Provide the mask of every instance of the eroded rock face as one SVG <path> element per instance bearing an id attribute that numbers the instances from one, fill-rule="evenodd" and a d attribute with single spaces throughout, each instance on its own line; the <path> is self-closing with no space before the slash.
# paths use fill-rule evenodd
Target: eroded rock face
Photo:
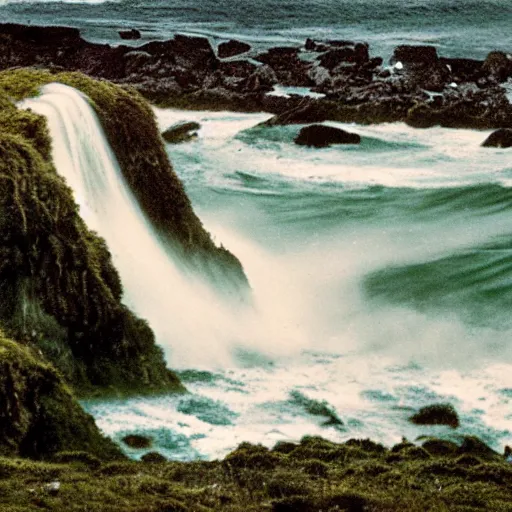
<path id="1" fill-rule="evenodd" d="M 493 132 L 482 144 L 483 148 L 484 147 L 508 148 L 512 147 L 512 129 L 499 129 Z"/>
<path id="2" fill-rule="evenodd" d="M 301 129 L 295 140 L 295 144 L 310 146 L 320 148 L 326 147 L 337 144 L 359 144 L 361 139 L 359 135 L 351 133 L 341 129 L 329 126 L 321 125 L 311 125 Z"/>

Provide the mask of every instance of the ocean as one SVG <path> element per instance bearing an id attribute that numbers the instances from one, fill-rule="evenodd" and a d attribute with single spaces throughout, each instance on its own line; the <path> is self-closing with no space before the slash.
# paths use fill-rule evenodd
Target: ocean
<path id="1" fill-rule="evenodd" d="M 181 120 L 200 122 L 198 140 L 166 148 L 204 226 L 241 260 L 252 287 L 253 306 L 227 304 L 200 283 L 182 276 L 160 246 L 122 179 L 99 127 L 81 121 L 87 110 L 73 91 L 57 87 L 29 105 L 49 116 L 57 165 L 72 186 L 86 221 L 106 239 L 126 289 L 125 302 L 152 325 L 171 368 L 176 368 L 191 394 L 120 400 L 90 400 L 82 403 L 106 433 L 118 440 L 130 432 L 152 436 L 154 448 L 170 458 L 183 460 L 220 458 L 244 440 L 271 446 L 280 440 L 298 440 L 305 435 L 319 435 L 336 441 L 367 437 L 386 444 L 431 435 L 457 440 L 464 434 L 478 435 L 497 450 L 512 442 L 512 160 L 508 150 L 480 147 L 489 132 L 436 128 L 417 130 L 400 123 L 371 126 L 332 124 L 361 135 L 361 145 L 320 149 L 297 147 L 292 141 L 301 126 L 269 127 L 260 125 L 270 115 L 154 109 L 161 129 Z M 207 35 L 214 42 L 235 36 L 261 47 L 302 42 L 308 36 L 369 41 L 374 54 L 388 55 L 399 43 L 434 44 L 442 55 L 482 58 L 492 49 L 511 49 L 512 6 L 508 2 L 438 1 L 279 2 L 267 0 L 246 5 L 235 2 L 172 2 L 51 3 L 7 2 L 0 7 L 4 20 L 79 26 L 91 40 L 114 42 L 117 28 L 134 26 L 142 30 L 145 38 L 166 38 L 177 32 Z M 422 405 L 450 401 L 461 416 L 461 428 L 414 426 L 407 418 Z M 65 134 L 86 152 L 75 169 L 61 144 Z M 99 154 L 105 174 L 93 178 L 89 155 Z M 117 226 L 124 221 L 134 227 L 129 237 L 119 236 Z M 136 459 L 145 452 L 124 449 Z"/>

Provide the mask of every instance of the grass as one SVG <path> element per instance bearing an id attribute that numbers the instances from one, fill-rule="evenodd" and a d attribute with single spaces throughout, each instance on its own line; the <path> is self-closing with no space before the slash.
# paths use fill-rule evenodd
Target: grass
<path id="1" fill-rule="evenodd" d="M 414 512 L 437 512 L 454 511 L 465 512 L 490 510 L 500 512 L 511 511 L 512 467 L 496 455 L 493 461 L 477 460 L 477 464 L 467 467 L 455 456 L 411 456 L 398 460 L 387 460 L 392 451 L 383 447 L 376 450 L 355 440 L 339 445 L 317 438 L 306 438 L 288 454 L 245 443 L 222 461 L 202 462 L 172 462 L 150 463 L 128 461 L 104 462 L 78 454 L 75 459 L 70 455 L 57 455 L 54 461 L 39 462 L 17 459 L 0 459 L 0 508 L 7 511 L 48 509 L 58 511 L 81 511 L 92 510 L 96 512 L 225 511 L 233 512 L 270 511 L 316 512 L 341 511 L 393 512 L 399 510 Z M 313 442 L 323 453 L 330 450 L 337 454 L 348 451 L 352 454 L 347 458 L 331 457 L 328 462 L 302 455 L 305 444 L 311 448 Z M 61 482 L 60 490 L 53 494 L 44 486 L 53 481 Z"/>

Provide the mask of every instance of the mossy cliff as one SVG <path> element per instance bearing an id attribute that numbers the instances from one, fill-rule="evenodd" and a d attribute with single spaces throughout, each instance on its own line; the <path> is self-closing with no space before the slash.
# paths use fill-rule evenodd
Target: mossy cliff
<path id="1" fill-rule="evenodd" d="M 26 342 L 41 350 L 75 388 L 85 392 L 98 388 L 115 392 L 147 392 L 165 390 L 183 390 L 177 378 L 166 368 L 161 350 L 156 346 L 153 334 L 146 322 L 135 317 L 122 303 L 122 285 L 104 241 L 88 229 L 81 218 L 71 190 L 57 173 L 51 161 L 50 152 L 51 144 L 44 119 L 30 112 L 19 111 L 10 100 L 12 91 L 0 86 L 0 296 L 0 323 L 14 339 Z M 2 74 L 2 84 L 18 80 L 20 75 Z M 35 73 L 33 85 L 45 75 Z"/>
<path id="2" fill-rule="evenodd" d="M 12 98 L 19 99 L 35 94 L 40 86 L 52 82 L 59 82 L 75 87 L 83 92 L 90 98 L 104 128 L 108 139 L 117 157 L 124 176 L 142 208 L 160 235 L 176 253 L 183 266 L 196 270 L 220 287 L 243 294 L 247 291 L 248 285 L 241 263 L 225 248 L 216 246 L 195 213 L 180 181 L 170 163 L 152 111 L 148 103 L 132 88 L 123 88 L 106 81 L 98 81 L 79 73 L 55 73 L 25 69 L 16 69 L 0 73 L 0 89 Z"/>
<path id="3" fill-rule="evenodd" d="M 70 391 L 52 366 L 42 361 L 37 352 L 7 339 L 0 332 L 0 452 L 4 455 L 18 455 L 37 458 L 46 457 L 57 452 L 82 450 L 103 459 L 121 458 L 121 453 L 114 443 L 102 436 L 98 430 L 92 417 L 85 413 L 74 399 Z"/>

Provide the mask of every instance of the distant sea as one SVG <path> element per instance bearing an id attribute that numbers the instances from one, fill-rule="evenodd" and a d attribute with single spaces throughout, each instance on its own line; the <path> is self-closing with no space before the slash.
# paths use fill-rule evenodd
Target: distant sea
<path id="1" fill-rule="evenodd" d="M 388 57 L 395 45 L 403 43 L 435 45 L 443 56 L 482 58 L 492 49 L 512 50 L 512 3 L 508 0 L 369 0 L 256 0 L 247 2 L 238 0 L 123 0 L 116 1 L 85 0 L 51 1 L 0 0 L 0 20 L 23 23 L 76 26 L 82 29 L 85 37 L 95 41 L 118 42 L 117 29 L 135 27 L 142 31 L 144 39 L 164 39 L 179 31 L 206 35 L 215 40 L 239 38 L 263 47 L 275 45 L 302 43 L 307 36 L 323 39 L 338 38 L 369 41 L 373 55 Z"/>

